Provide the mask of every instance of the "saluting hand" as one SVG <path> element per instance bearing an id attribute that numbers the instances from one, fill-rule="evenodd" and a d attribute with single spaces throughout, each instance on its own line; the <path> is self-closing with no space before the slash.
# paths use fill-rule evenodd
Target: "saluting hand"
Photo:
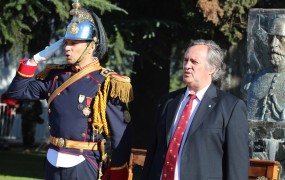
<path id="1" fill-rule="evenodd" d="M 63 44 L 64 40 L 62 37 L 61 39 L 52 44 L 53 45 L 48 46 L 43 50 L 34 55 L 33 58 L 36 63 L 42 62 L 47 60 L 60 48 Z"/>

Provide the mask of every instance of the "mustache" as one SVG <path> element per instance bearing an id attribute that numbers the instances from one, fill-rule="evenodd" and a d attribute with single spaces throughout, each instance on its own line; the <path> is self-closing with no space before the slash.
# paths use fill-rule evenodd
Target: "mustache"
<path id="1" fill-rule="evenodd" d="M 284 52 L 277 48 L 273 48 L 271 51 L 271 53 L 283 56 L 285 56 L 285 52 Z"/>

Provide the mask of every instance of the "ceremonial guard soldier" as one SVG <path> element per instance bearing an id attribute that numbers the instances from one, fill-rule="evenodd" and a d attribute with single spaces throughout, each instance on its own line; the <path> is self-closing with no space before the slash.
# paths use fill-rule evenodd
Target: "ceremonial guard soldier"
<path id="1" fill-rule="evenodd" d="M 107 52 L 107 41 L 104 29 L 99 17 L 93 12 L 80 7 L 79 1 L 73 2 L 73 9 L 69 12 L 74 17 L 68 26 L 64 37 L 35 55 L 30 59 L 25 59 L 21 60 L 17 73 L 10 86 L 7 93 L 11 98 L 36 100 L 37 99 L 46 99 L 48 103 L 49 124 L 50 136 L 50 144 L 47 154 L 47 160 L 45 166 L 45 179 L 54 180 L 66 180 L 75 179 L 80 180 L 109 179 L 128 179 L 128 161 L 130 156 L 131 146 L 130 115 L 126 104 L 133 100 L 132 88 L 129 77 L 120 75 L 109 69 L 106 69 L 100 66 L 99 59 Z M 38 63 L 48 60 L 61 46 L 65 46 L 66 64 L 47 64 L 45 69 L 33 78 Z M 110 153 L 108 153 L 106 145 L 110 140 Z"/>

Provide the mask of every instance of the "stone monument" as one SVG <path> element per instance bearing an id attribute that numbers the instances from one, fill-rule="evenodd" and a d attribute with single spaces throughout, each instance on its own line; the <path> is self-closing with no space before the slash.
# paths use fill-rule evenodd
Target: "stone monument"
<path id="1" fill-rule="evenodd" d="M 248 116 L 250 131 L 249 135 L 250 139 L 250 152 L 251 158 L 274 160 L 279 161 L 283 167 L 283 171 L 281 175 L 281 179 L 285 179 L 285 175 L 284 171 L 285 167 L 285 9 L 251 9 L 249 13 L 248 24 L 248 33 L 247 40 L 248 48 L 247 57 L 248 73 L 245 75 L 241 90 L 243 92 L 248 109 Z"/>

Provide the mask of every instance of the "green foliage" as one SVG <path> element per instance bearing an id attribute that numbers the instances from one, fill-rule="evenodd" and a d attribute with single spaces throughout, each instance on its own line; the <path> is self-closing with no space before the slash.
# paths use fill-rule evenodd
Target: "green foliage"
<path id="1" fill-rule="evenodd" d="M 139 55 L 136 52 L 128 50 L 125 47 L 125 42 L 121 34 L 116 26 L 115 27 L 115 31 L 116 33 L 110 37 L 109 42 L 110 40 L 109 47 L 110 48 L 109 55 L 109 59 L 107 63 L 106 62 L 106 66 L 110 67 L 111 69 L 115 69 L 116 71 L 121 72 L 125 75 L 129 76 L 130 75 L 132 71 L 131 71 L 133 63 L 133 59 L 135 55 Z"/>
<path id="2" fill-rule="evenodd" d="M 4 45 L 8 49 L 12 47 L 12 50 L 21 49 L 23 49 L 24 45 L 31 37 L 30 35 L 26 35 L 27 33 L 31 31 L 31 30 L 27 24 L 25 24 L 24 20 L 26 16 L 23 10 L 25 10 L 25 4 L 24 0 L 22 0 L 17 1 L 9 2 L 2 4 L 0 12 L 0 18 L 1 16 L 0 23 L 1 30 L 0 33 L 0 46 L 2 49 Z M 31 13 L 28 14 L 28 15 L 30 19 L 36 19 L 35 16 Z M 18 45 L 16 46 L 12 46 L 16 44 Z"/>
<path id="3" fill-rule="evenodd" d="M 55 1 L 53 0 L 54 6 L 59 17 L 59 20 L 62 22 L 69 18 L 69 15 L 70 5 L 69 1 L 62 1 L 58 0 L 60 1 L 55 0 Z"/>
<path id="4" fill-rule="evenodd" d="M 42 19 L 38 18 L 46 14 L 50 15 L 51 11 L 47 7 L 51 5 L 56 6 L 57 12 L 63 12 L 61 9 L 64 3 L 63 4 L 60 0 L 56 0 L 44 2 L 36 0 L 32 0 L 28 1 L 24 0 L 19 0 L 13 1 L 5 0 L 1 3 L 0 12 L 0 28 L 1 26 L 0 35 L 0 45 L 1 53 L 6 54 L 10 50 L 13 56 L 20 56 L 24 54 L 28 53 L 28 48 L 30 40 L 33 38 L 33 34 L 32 30 L 35 25 L 40 21 L 44 21 L 47 19 Z M 68 13 L 64 13 L 60 15 L 66 17 Z"/>
<path id="5" fill-rule="evenodd" d="M 219 42 L 224 44 L 228 43 L 229 44 L 235 44 L 242 40 L 246 34 L 248 13 L 249 9 L 253 7 L 257 4 L 258 0 L 223 0 L 225 1 L 220 0 L 216 3 L 212 3 L 217 1 L 197 0 L 197 4 L 195 8 L 193 1 L 191 5 L 183 1 L 187 5 L 188 9 L 186 9 L 186 18 L 192 23 L 197 24 L 197 29 L 198 35 L 207 36 L 208 33 L 214 41 L 216 36 L 220 34 L 220 35 L 224 36 L 225 42 Z M 203 18 L 201 21 L 201 14 L 203 14 Z"/>
<path id="6" fill-rule="evenodd" d="M 172 73 L 171 78 L 170 88 L 169 91 L 171 92 L 186 86 L 184 82 L 182 80 L 182 76 L 183 72 L 182 71 L 182 67 L 180 68 L 174 72 Z"/>
<path id="7" fill-rule="evenodd" d="M 106 11 L 110 12 L 113 11 L 120 11 L 126 13 L 124 14 L 129 14 L 125 10 L 113 4 L 107 0 L 81 0 L 80 3 L 85 6 L 92 7 L 93 7 L 100 10 L 102 15 Z"/>
<path id="8" fill-rule="evenodd" d="M 246 34 L 247 26 L 248 10 L 252 7 L 256 5 L 257 1 L 258 0 L 241 0 L 243 1 L 237 0 L 228 0 L 224 2 L 223 8 L 224 12 L 224 16 L 221 20 L 219 24 L 220 28 L 220 31 L 228 38 L 228 42 L 232 43 L 230 44 L 235 44 L 242 40 Z"/>
<path id="9" fill-rule="evenodd" d="M 5 54 L 9 51 L 11 51 L 15 60 L 19 57 L 30 52 L 34 52 L 46 46 L 51 38 L 54 38 L 55 34 L 59 36 L 64 34 L 66 26 L 68 23 L 70 18 L 69 13 L 72 2 L 71 0 L 67 1 L 57 0 L 46 1 L 30 0 L 29 1 L 23 0 L 17 0 L 13 1 L 7 0 L 3 0 L 0 9 L 0 45 L 1 53 Z M 81 5 L 100 10 L 102 14 L 106 11 L 110 12 L 114 10 L 128 14 L 125 10 L 113 4 L 106 0 L 80 0 Z M 119 46 L 123 43 L 114 43 L 114 52 L 116 52 L 116 57 L 121 57 L 120 53 L 130 54 L 131 53 Z M 117 39 L 123 41 L 123 39 L 118 37 Z"/>

